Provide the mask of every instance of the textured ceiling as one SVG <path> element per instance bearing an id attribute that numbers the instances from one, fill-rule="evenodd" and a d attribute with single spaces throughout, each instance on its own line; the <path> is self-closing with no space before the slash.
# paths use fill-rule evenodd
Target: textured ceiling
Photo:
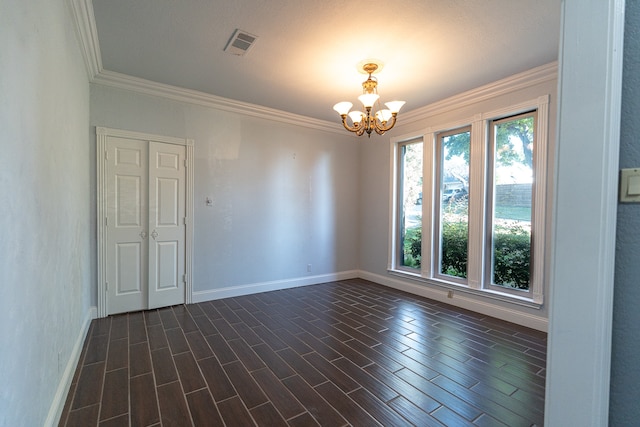
<path id="1" fill-rule="evenodd" d="M 298 0 L 92 0 L 103 68 L 136 77 L 325 120 L 338 121 L 332 105 L 345 99 L 356 104 L 365 75 L 358 73 L 357 64 L 367 58 L 376 58 L 384 62 L 384 68 L 377 74 L 382 102 L 399 99 L 408 101 L 402 111 L 409 111 L 459 93 L 556 60 L 558 55 L 560 24 L 560 0 L 402 0 L 390 1 Z M 237 27 L 259 37 L 247 54 L 241 57 L 225 53 L 223 49 Z"/>

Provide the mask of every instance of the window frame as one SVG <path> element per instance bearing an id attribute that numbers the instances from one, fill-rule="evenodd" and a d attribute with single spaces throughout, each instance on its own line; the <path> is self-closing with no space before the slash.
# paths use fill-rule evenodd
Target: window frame
<path id="1" fill-rule="evenodd" d="M 433 256 L 431 257 L 433 277 L 440 280 L 453 282 L 462 285 L 467 285 L 468 281 L 469 269 L 468 265 L 469 257 L 469 224 L 470 213 L 467 214 L 467 269 L 465 278 L 448 275 L 441 272 L 442 256 L 441 252 L 442 238 L 442 199 L 443 173 L 444 153 L 442 147 L 442 139 L 448 136 L 469 132 L 470 136 L 469 150 L 471 150 L 471 137 L 472 127 L 470 124 L 461 127 L 438 132 L 434 134 L 434 145 L 435 154 L 434 158 L 435 172 L 435 176 L 433 188 L 434 195 L 433 216 Z M 471 184 L 471 157 L 469 160 L 469 189 Z M 472 199 L 470 193 L 468 199 Z"/>
<path id="2" fill-rule="evenodd" d="M 424 162 L 426 157 L 424 153 L 425 146 L 423 138 L 419 137 L 417 138 L 411 138 L 394 144 L 394 169 L 398 172 L 394 174 L 396 178 L 394 186 L 395 190 L 394 205 L 394 214 L 392 217 L 397 219 L 393 221 L 394 225 L 394 232 L 392 233 L 394 237 L 393 252 L 394 250 L 393 260 L 390 264 L 394 266 L 394 269 L 410 274 L 421 275 L 424 268 L 424 262 L 421 261 L 421 269 L 414 268 L 404 265 L 404 249 L 403 234 L 404 224 L 402 220 L 404 211 L 403 209 L 404 181 L 404 158 L 401 152 L 407 145 L 418 144 L 423 144 L 423 166 L 422 187 L 423 201 L 421 230 L 424 232 L 424 206 L 425 202 L 424 195 L 424 184 L 425 180 L 424 173 Z M 423 259 L 424 244 L 421 253 L 421 259 Z"/>
<path id="3" fill-rule="evenodd" d="M 412 134 L 391 138 L 391 162 L 390 239 L 388 272 L 395 275 L 404 276 L 424 283 L 484 296 L 521 305 L 538 308 L 544 303 L 544 278 L 548 263 L 548 255 L 545 242 L 549 233 L 546 220 L 547 214 L 548 145 L 549 107 L 549 95 L 544 95 L 535 99 L 486 112 L 481 112 L 457 121 L 427 128 Z M 537 110 L 537 121 L 535 129 L 535 144 L 533 164 L 535 178 L 532 201 L 532 229 L 538 230 L 531 242 L 531 277 L 529 290 L 511 293 L 499 286 L 495 289 L 486 286 L 486 266 L 487 202 L 489 125 L 496 119 L 516 116 Z M 437 255 L 434 240 L 437 236 L 435 226 L 437 183 L 437 135 L 446 132 L 466 127 L 471 126 L 469 177 L 469 227 L 467 273 L 467 284 L 449 280 L 449 276 L 438 274 L 438 267 L 434 259 Z M 420 272 L 407 270 L 398 265 L 397 251 L 399 243 L 398 236 L 398 145 L 419 139 L 423 141 L 423 154 L 422 259 Z"/>
<path id="4" fill-rule="evenodd" d="M 483 284 L 485 289 L 497 292 L 501 292 L 517 296 L 530 295 L 532 282 L 532 270 L 537 261 L 534 258 L 534 250 L 533 246 L 534 236 L 540 232 L 536 229 L 535 216 L 536 172 L 536 160 L 535 156 L 538 146 L 537 124 L 538 120 L 538 110 L 530 110 L 507 116 L 487 120 L 487 171 L 485 216 L 486 220 L 485 247 L 485 274 Z M 533 149 L 532 167 L 533 179 L 532 183 L 531 216 L 530 226 L 531 230 L 530 239 L 530 254 L 529 289 L 526 290 L 510 288 L 493 283 L 492 277 L 493 267 L 493 246 L 492 241 L 494 238 L 493 233 L 495 209 L 494 201 L 495 171 L 496 156 L 495 155 L 495 126 L 504 123 L 533 115 L 534 120 Z"/>

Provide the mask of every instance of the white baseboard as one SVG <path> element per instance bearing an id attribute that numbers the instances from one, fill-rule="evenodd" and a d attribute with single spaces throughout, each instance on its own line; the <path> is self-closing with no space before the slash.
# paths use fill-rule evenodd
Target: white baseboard
<path id="1" fill-rule="evenodd" d="M 211 290 L 193 292 L 192 297 L 193 303 L 204 302 L 219 299 L 247 295 L 256 293 L 272 291 L 317 284 L 341 280 L 351 279 L 359 277 L 359 271 L 354 270 L 343 272 L 289 279 L 267 282 L 250 284 Z"/>
<path id="2" fill-rule="evenodd" d="M 347 279 L 360 278 L 374 282 L 378 284 L 442 302 L 527 327 L 546 332 L 548 327 L 548 322 L 547 318 L 496 304 L 489 301 L 485 301 L 480 298 L 458 292 L 454 299 L 447 298 L 447 290 L 418 284 L 360 270 L 353 270 L 328 274 L 244 285 L 204 291 L 194 292 L 192 298 L 193 303 L 197 303 L 226 298 L 311 285 Z"/>
<path id="3" fill-rule="evenodd" d="M 81 328 L 77 337 L 59 384 L 48 414 L 44 424 L 45 427 L 53 427 L 58 425 L 61 417 L 77 364 L 81 354 L 84 342 L 92 320 L 97 318 L 97 306 L 92 306 L 87 311 Z"/>
<path id="4" fill-rule="evenodd" d="M 359 277 L 382 285 L 424 297 L 493 317 L 523 326 L 545 332 L 548 330 L 548 319 L 543 317 L 491 303 L 472 296 L 457 292 L 455 298 L 451 299 L 447 298 L 447 290 L 443 288 L 436 288 L 400 280 L 364 271 L 359 271 Z"/>

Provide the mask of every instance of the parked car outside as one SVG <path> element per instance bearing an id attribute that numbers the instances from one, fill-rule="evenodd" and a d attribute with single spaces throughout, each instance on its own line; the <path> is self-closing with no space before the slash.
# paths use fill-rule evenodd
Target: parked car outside
<path id="1" fill-rule="evenodd" d="M 460 200 L 468 197 L 468 191 L 464 188 L 455 188 L 451 189 L 448 189 L 443 192 L 443 202 L 451 202 L 456 200 Z"/>

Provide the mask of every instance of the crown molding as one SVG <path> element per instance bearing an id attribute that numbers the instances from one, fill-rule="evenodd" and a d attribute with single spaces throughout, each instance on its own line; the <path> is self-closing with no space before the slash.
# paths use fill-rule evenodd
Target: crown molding
<path id="1" fill-rule="evenodd" d="M 75 25 L 76 36 L 77 36 L 88 76 L 90 82 L 93 81 L 94 77 L 103 70 L 100 50 L 93 8 L 92 4 L 92 0 L 67 0 Z"/>
<path id="2" fill-rule="evenodd" d="M 144 94 L 216 109 L 298 126 L 345 135 L 342 127 L 335 123 L 257 105 L 234 100 L 198 91 L 177 87 L 106 70 L 103 70 L 94 77 L 92 83 L 118 88 Z"/>
<path id="3" fill-rule="evenodd" d="M 202 92 L 159 83 L 103 69 L 96 24 L 91 0 L 67 0 L 75 23 L 76 32 L 90 82 L 132 91 L 139 93 L 202 106 L 268 120 L 343 135 L 357 136 L 351 133 L 346 134 L 340 124 L 217 96 Z M 558 62 L 553 62 L 446 99 L 402 114 L 402 125 L 409 124 L 429 117 L 456 109 L 487 99 L 557 78 Z"/>
<path id="4" fill-rule="evenodd" d="M 518 90 L 523 89 L 545 82 L 557 79 L 558 71 L 558 61 L 553 62 L 532 69 L 462 93 L 408 112 L 402 115 L 402 124 L 403 126 L 411 123 L 424 120 L 435 115 L 441 114 L 458 109 L 492 98 Z"/>
<path id="5" fill-rule="evenodd" d="M 344 130 L 339 124 L 317 119 L 221 97 L 201 92 L 159 83 L 103 69 L 96 24 L 93 11 L 92 0 L 67 0 L 75 24 L 75 28 L 90 83 L 100 84 L 173 100 L 207 107 L 287 124 L 344 135 Z"/>

